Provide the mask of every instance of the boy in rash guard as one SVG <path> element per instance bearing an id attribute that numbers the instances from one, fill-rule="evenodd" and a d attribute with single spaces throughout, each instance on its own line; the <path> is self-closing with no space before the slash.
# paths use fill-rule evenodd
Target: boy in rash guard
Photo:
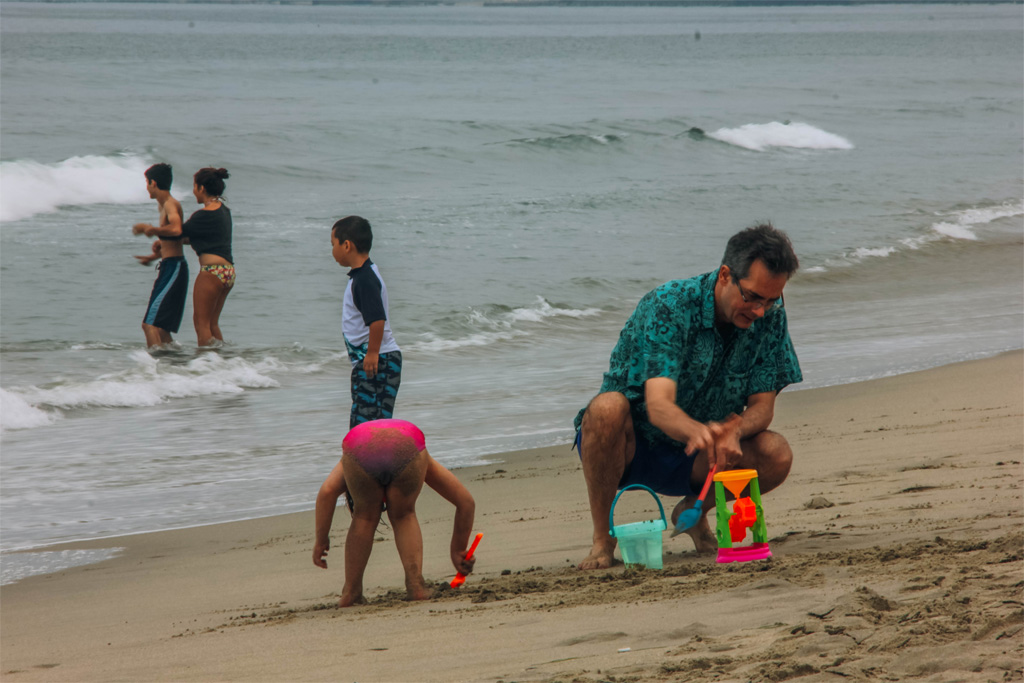
<path id="1" fill-rule="evenodd" d="M 339 265 L 350 268 L 349 279 L 344 295 L 342 329 L 346 346 L 352 365 L 351 381 L 352 405 L 350 416 L 350 429 L 365 421 L 391 418 L 401 378 L 402 354 L 392 335 L 388 317 L 388 294 L 378 268 L 369 258 L 372 241 L 371 226 L 367 220 L 358 216 L 348 216 L 337 221 L 332 228 L 331 238 L 334 258 Z"/>

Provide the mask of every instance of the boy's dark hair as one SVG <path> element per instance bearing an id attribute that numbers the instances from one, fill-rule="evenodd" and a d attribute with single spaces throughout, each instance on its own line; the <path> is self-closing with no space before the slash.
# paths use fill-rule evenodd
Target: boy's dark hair
<path id="1" fill-rule="evenodd" d="M 788 236 L 784 232 L 773 227 L 769 221 L 747 228 L 732 236 L 728 242 L 721 264 L 728 266 L 733 280 L 737 281 L 747 277 L 752 263 L 759 258 L 773 275 L 785 275 L 790 278 L 800 265 Z"/>
<path id="2" fill-rule="evenodd" d="M 206 167 L 201 169 L 194 174 L 194 181 L 196 185 L 204 189 L 210 198 L 222 198 L 225 188 L 224 180 L 229 178 L 229 172 L 223 168 Z"/>
<path id="3" fill-rule="evenodd" d="M 352 242 L 357 252 L 363 254 L 369 253 L 371 249 L 373 236 L 370 224 L 367 220 L 359 216 L 348 216 L 337 221 L 332 228 L 332 235 L 340 244 L 347 240 Z"/>
<path id="4" fill-rule="evenodd" d="M 169 191 L 173 180 L 172 168 L 169 164 L 163 163 L 157 163 L 148 168 L 144 174 L 147 180 L 154 181 L 159 190 Z"/>

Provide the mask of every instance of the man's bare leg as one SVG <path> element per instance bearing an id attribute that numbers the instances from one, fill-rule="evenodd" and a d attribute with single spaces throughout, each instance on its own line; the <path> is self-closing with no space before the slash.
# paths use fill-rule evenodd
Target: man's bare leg
<path id="1" fill-rule="evenodd" d="M 742 457 L 737 469 L 755 469 L 758 473 L 758 482 L 760 493 L 767 493 L 781 485 L 789 475 L 793 459 L 793 453 L 788 441 L 781 435 L 768 429 L 741 442 Z"/>
<path id="2" fill-rule="evenodd" d="M 624 395 L 614 392 L 608 392 L 597 396 L 592 400 L 583 417 L 580 455 L 587 487 L 593 526 L 592 548 L 587 557 L 577 566 L 582 570 L 608 568 L 613 564 L 616 541 L 609 533 L 609 514 L 618 486 L 626 467 L 632 460 L 635 450 L 632 421 L 627 400 Z"/>
<path id="3" fill-rule="evenodd" d="M 142 323 L 142 329 L 144 333 L 147 347 L 149 348 L 158 347 L 164 343 L 161 333 L 166 333 L 162 329 L 146 323 Z"/>
<path id="4" fill-rule="evenodd" d="M 760 492 L 764 494 L 778 487 L 788 476 L 792 463 L 792 451 L 786 439 L 777 433 L 767 430 L 741 442 L 742 455 L 738 464 L 733 469 L 755 469 L 758 473 L 758 481 Z M 714 495 L 710 490 L 702 509 L 702 516 L 699 522 L 686 532 L 694 542 L 696 549 L 699 553 L 709 553 L 717 550 L 717 539 L 710 529 L 707 517 L 710 510 L 715 507 Z M 696 462 L 690 486 L 695 490 L 702 487 L 706 478 L 708 469 L 705 462 Z M 683 510 L 691 508 L 696 502 L 698 496 L 692 495 L 683 498 L 674 508 L 671 518 L 673 526 Z M 732 499 L 732 495 L 726 490 L 726 499 Z"/>

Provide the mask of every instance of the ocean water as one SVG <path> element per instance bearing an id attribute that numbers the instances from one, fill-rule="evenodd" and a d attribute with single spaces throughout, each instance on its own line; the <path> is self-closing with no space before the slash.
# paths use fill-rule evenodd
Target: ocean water
<path id="1" fill-rule="evenodd" d="M 0 535 L 5 580 L 99 558 L 49 552 L 11 554 L 74 539 L 95 538 L 311 509 L 318 486 L 338 458 L 350 403 L 339 315 L 346 274 L 330 257 L 329 226 L 342 215 L 362 214 L 375 226 L 374 257 L 389 287 L 393 330 L 406 358 L 396 414 L 423 427 L 433 456 L 452 467 L 495 461 L 506 450 L 570 442 L 572 416 L 596 391 L 620 327 L 642 294 L 662 282 L 716 268 L 728 235 L 758 220 L 770 220 L 790 234 L 803 265 L 785 292 L 793 337 L 809 388 L 920 369 L 1020 348 L 1024 339 L 1023 10 L 1020 5 L 707 8 L 306 7 L 302 6 L 5 2 L 0 8 Z M 159 160 L 175 166 L 174 193 L 191 213 L 190 175 L 203 165 L 226 166 L 239 280 L 221 319 L 228 345 L 214 352 L 196 352 L 188 306 L 177 350 L 150 355 L 139 325 L 155 273 L 131 259 L 149 247 L 129 226 L 157 218 L 141 172 Z"/>

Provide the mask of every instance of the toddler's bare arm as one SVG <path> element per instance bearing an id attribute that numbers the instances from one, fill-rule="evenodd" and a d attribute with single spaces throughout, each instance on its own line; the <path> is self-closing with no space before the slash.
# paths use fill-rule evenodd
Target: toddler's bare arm
<path id="1" fill-rule="evenodd" d="M 431 457 L 429 461 L 425 479 L 425 483 L 456 507 L 450 550 L 452 562 L 457 571 L 468 574 L 472 571 L 475 559 L 466 560 L 465 557 L 475 517 L 475 501 L 467 488 L 447 469 Z"/>
<path id="2" fill-rule="evenodd" d="M 330 548 L 329 534 L 338 497 L 346 492 L 342 464 L 340 460 L 323 483 L 317 497 L 315 512 L 315 539 L 313 553 L 313 563 L 322 568 L 327 568 L 326 557 Z"/>

